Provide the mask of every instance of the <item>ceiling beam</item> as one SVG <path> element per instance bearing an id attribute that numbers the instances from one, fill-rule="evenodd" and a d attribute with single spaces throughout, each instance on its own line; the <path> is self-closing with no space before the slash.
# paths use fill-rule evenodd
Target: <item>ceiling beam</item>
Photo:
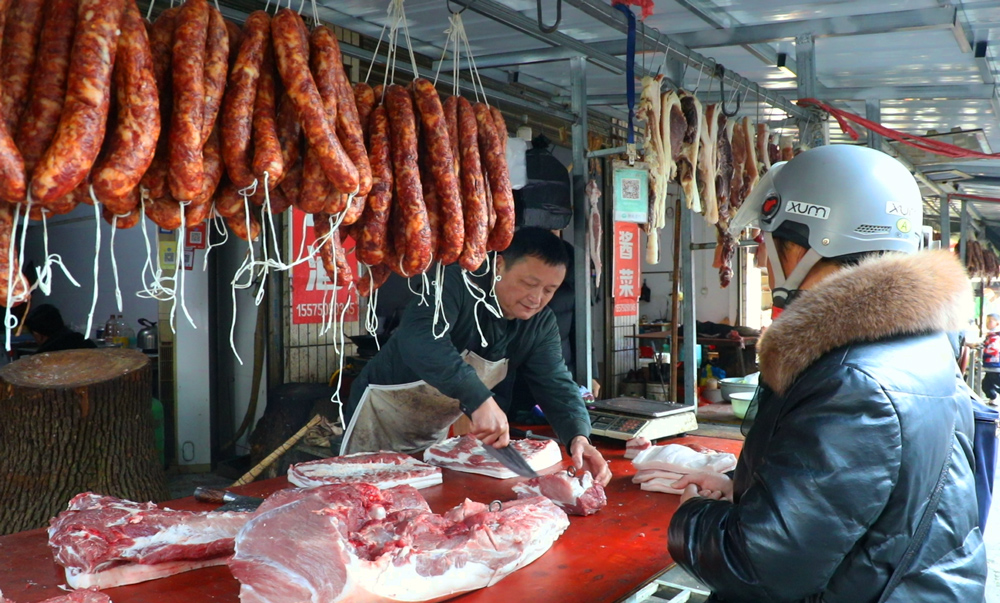
<path id="1" fill-rule="evenodd" d="M 717 31 L 729 31 L 742 28 L 744 26 L 733 18 L 724 10 L 707 0 L 675 0 L 679 5 L 713 27 Z M 775 65 L 777 61 L 777 51 L 773 48 L 766 44 L 748 43 L 741 43 L 740 46 L 766 64 Z M 797 74 L 797 67 L 794 60 L 786 59 L 785 68 Z M 678 41 L 690 47 L 688 43 L 682 40 Z"/>
<path id="2" fill-rule="evenodd" d="M 717 64 L 714 59 L 710 59 L 690 49 L 667 35 L 652 31 L 648 28 L 640 28 L 637 32 L 637 38 L 641 39 L 644 47 L 656 48 L 666 53 L 668 60 L 673 59 L 700 70 L 708 75 L 712 75 Z M 726 85 L 732 89 L 744 89 L 753 94 L 758 95 L 761 99 L 793 116 L 808 117 L 809 111 L 792 103 L 788 99 L 753 82 L 727 69 L 725 76 Z M 563 0 L 568 4 L 603 23 L 620 31 L 626 31 L 627 25 L 623 14 L 601 0 Z"/>
<path id="3" fill-rule="evenodd" d="M 706 48 L 758 44 L 794 38 L 807 31 L 817 38 L 836 36 L 880 34 L 893 32 L 952 28 L 956 22 L 957 10 L 952 5 L 932 8 L 889 12 L 873 14 L 777 22 L 758 25 L 742 25 L 726 29 L 712 29 L 672 35 L 673 38 L 691 48 Z"/>
<path id="4" fill-rule="evenodd" d="M 585 55 L 576 50 L 556 46 L 550 47 L 477 56 L 474 60 L 477 69 L 483 69 L 531 64 L 565 60 Z M 433 67 L 436 72 L 440 68 L 446 70 L 454 68 L 454 61 L 449 59 L 435 61 Z M 459 60 L 459 69 L 464 70 L 470 68 L 470 61 L 466 58 Z"/>

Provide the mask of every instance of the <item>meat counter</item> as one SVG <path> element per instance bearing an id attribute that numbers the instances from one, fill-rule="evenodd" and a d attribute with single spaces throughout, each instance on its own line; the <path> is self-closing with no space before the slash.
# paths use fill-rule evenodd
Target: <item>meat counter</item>
<path id="1" fill-rule="evenodd" d="M 474 591 L 451 600 L 466 603 L 504 603 L 514 600 L 561 602 L 611 602 L 629 597 L 673 564 L 667 550 L 667 527 L 679 501 L 679 496 L 643 491 L 630 480 L 635 471 L 630 461 L 623 458 L 623 442 L 598 442 L 598 447 L 609 461 L 614 476 L 606 489 L 609 505 L 591 517 L 570 516 L 570 527 L 542 557 L 491 587 Z M 54 563 L 44 528 L 0 537 L 0 591 L 15 603 L 33 603 L 64 593 L 58 586 L 66 583 L 62 567 Z M 239 584 L 224 565 L 192 571 L 153 581 L 105 590 L 115 603 L 238 603 Z M 442 513 L 468 498 L 482 502 L 515 499 L 511 486 L 520 478 L 502 480 L 445 469 L 443 483 L 420 491 L 435 512 Z M 743 442 L 697 435 L 665 440 L 659 443 L 699 444 L 712 449 L 739 454 Z M 233 489 L 242 494 L 262 497 L 289 485 L 285 478 L 275 478 Z M 187 510 L 210 510 L 214 507 L 188 497 L 160 505 Z"/>

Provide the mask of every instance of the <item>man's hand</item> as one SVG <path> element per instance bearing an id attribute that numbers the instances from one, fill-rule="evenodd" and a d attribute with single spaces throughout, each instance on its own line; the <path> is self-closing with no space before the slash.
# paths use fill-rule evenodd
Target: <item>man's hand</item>
<path id="1" fill-rule="evenodd" d="M 733 482 L 727 475 L 715 472 L 697 472 L 684 476 L 672 484 L 673 488 L 685 491 L 681 496 L 681 504 L 695 496 L 702 496 L 717 500 L 724 499 L 731 502 L 733 498 Z"/>
<path id="2" fill-rule="evenodd" d="M 507 446 L 510 440 L 506 414 L 501 409 L 492 397 L 484 402 L 480 407 L 471 414 L 472 423 L 470 433 L 484 445 L 491 445 L 496 448 L 502 448 Z"/>
<path id="3" fill-rule="evenodd" d="M 585 436 L 580 435 L 575 437 L 571 442 L 570 449 L 573 465 L 578 471 L 587 470 L 591 472 L 595 482 L 605 486 L 608 484 L 612 476 L 611 472 L 606 461 L 598 450 L 589 442 Z"/>

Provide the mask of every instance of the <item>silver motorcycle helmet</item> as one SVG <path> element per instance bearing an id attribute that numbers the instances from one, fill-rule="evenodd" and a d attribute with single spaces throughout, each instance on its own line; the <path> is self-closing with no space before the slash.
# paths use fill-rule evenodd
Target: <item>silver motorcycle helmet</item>
<path id="1" fill-rule="evenodd" d="M 819 259 L 846 259 L 863 253 L 888 251 L 914 253 L 919 249 L 922 229 L 922 200 L 916 181 L 905 166 L 887 154 L 865 147 L 846 145 L 828 145 L 802 152 L 790 161 L 775 164 L 760 181 L 730 221 L 730 232 L 735 236 L 749 225 L 761 228 L 775 280 L 774 305 L 783 308 Z M 791 274 L 785 275 L 773 243 L 773 236 L 794 242 L 809 250 Z"/>

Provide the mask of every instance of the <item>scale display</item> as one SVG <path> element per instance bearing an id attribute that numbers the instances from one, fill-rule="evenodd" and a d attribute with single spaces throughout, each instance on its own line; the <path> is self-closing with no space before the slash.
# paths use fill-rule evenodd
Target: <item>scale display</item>
<path id="1" fill-rule="evenodd" d="M 617 398 L 588 403 L 592 434 L 622 440 L 626 440 L 641 436 L 652 440 L 697 430 L 697 423 L 693 407 L 672 403 L 659 402 L 636 398 Z"/>

